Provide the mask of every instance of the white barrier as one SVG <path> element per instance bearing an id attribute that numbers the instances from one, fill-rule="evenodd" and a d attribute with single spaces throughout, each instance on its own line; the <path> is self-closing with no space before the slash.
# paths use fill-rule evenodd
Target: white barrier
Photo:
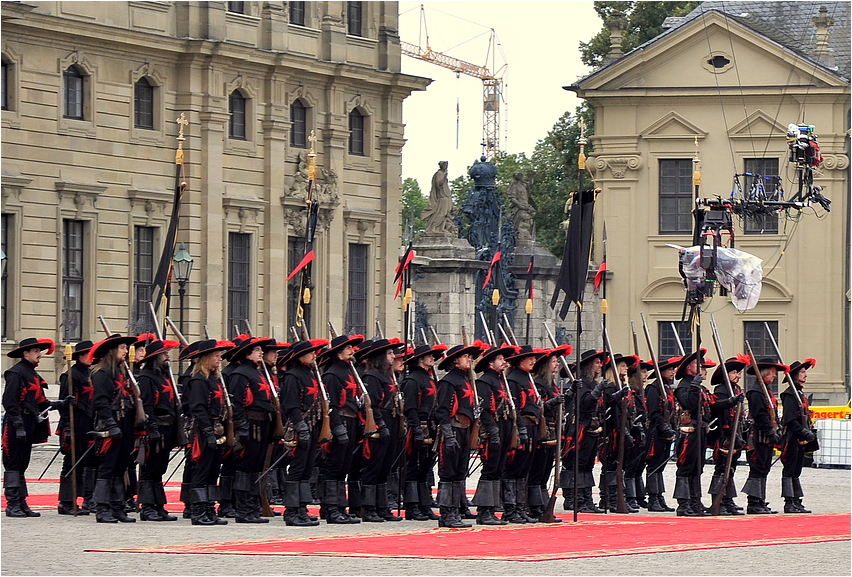
<path id="1" fill-rule="evenodd" d="M 814 465 L 818 467 L 843 466 L 850 467 L 852 463 L 852 420 L 846 419 L 819 419 L 814 421 L 817 433 L 820 449 L 813 454 Z"/>

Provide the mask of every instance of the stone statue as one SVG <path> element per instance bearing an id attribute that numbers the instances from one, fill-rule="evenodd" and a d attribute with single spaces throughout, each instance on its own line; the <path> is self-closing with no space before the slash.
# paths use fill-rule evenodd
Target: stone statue
<path id="1" fill-rule="evenodd" d="M 422 217 L 426 221 L 424 235 L 428 236 L 457 237 L 458 231 L 453 221 L 453 203 L 447 173 L 448 161 L 439 161 L 439 168 L 432 177 L 430 194 L 427 207 L 423 210 Z"/>
<path id="2" fill-rule="evenodd" d="M 525 179 L 525 175 L 519 171 L 514 174 L 514 181 L 509 187 L 507 192 L 515 230 L 518 242 L 530 242 L 532 238 L 531 233 L 536 213 L 536 210 L 529 204 L 529 195 L 530 183 Z"/>

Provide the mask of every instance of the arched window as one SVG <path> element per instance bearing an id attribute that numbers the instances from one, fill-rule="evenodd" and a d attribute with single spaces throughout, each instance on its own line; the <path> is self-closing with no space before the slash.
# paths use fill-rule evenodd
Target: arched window
<path id="1" fill-rule="evenodd" d="M 73 65 L 67 68 L 63 74 L 64 84 L 64 117 L 83 120 L 84 100 L 84 75 Z"/>
<path id="2" fill-rule="evenodd" d="M 357 108 L 351 111 L 349 115 L 349 128 L 350 132 L 349 141 L 349 153 L 364 156 L 364 117 Z"/>
<path id="3" fill-rule="evenodd" d="M 145 129 L 154 129 L 154 88 L 146 78 L 140 78 L 135 84 L 134 88 L 135 116 L 135 127 Z"/>
<path id="4" fill-rule="evenodd" d="M 229 136 L 231 139 L 246 140 L 246 98 L 241 94 L 239 90 L 234 90 L 231 94 L 229 100 L 230 121 L 229 124 Z"/>
<path id="5" fill-rule="evenodd" d="M 307 148 L 307 110 L 301 100 L 296 100 L 291 106 L 290 110 L 291 130 L 291 146 L 302 148 Z"/>

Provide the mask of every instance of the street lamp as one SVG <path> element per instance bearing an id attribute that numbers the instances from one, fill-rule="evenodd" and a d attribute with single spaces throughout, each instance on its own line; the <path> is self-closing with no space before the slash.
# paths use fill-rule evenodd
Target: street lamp
<path id="1" fill-rule="evenodd" d="M 185 335 L 184 321 L 185 297 L 185 286 L 189 281 L 193 265 L 193 259 L 187 251 L 183 242 L 181 242 L 178 250 L 173 259 L 173 267 L 175 279 L 178 283 L 179 287 L 179 330 Z"/>

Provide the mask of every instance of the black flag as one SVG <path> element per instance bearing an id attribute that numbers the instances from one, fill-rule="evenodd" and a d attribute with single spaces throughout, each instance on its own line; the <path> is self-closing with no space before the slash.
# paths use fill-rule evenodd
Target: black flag
<path id="1" fill-rule="evenodd" d="M 556 287 L 551 302 L 551 308 L 556 308 L 561 290 L 565 292 L 565 298 L 558 315 L 564 320 L 572 302 L 582 304 L 589 263 L 593 225 L 595 190 L 587 190 L 579 194 L 574 193 L 570 214 L 567 234 L 560 271 L 556 283 Z M 583 202 L 577 202 L 581 197 Z"/>

